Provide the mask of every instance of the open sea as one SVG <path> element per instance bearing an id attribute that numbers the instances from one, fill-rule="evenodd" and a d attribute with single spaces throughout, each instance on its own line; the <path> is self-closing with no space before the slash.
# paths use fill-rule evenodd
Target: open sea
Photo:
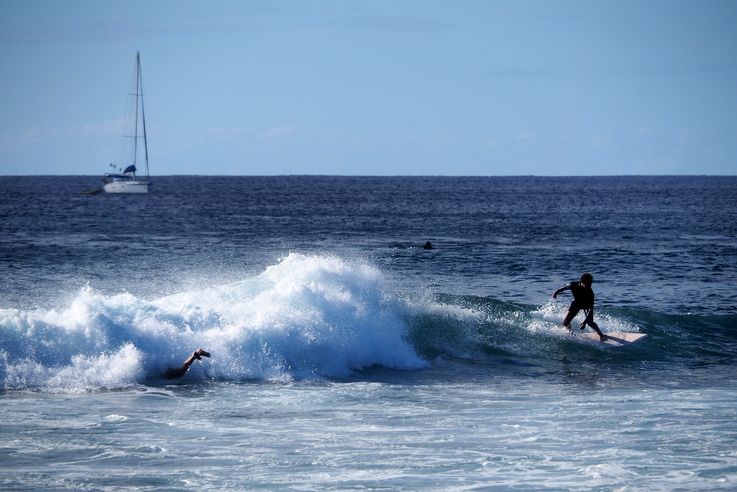
<path id="1" fill-rule="evenodd" d="M 0 488 L 4 490 L 422 490 L 737 490 L 737 177 L 154 177 L 150 195 L 84 195 L 80 192 L 100 185 L 97 177 L 0 177 Z M 625 347 L 608 349 L 567 333 L 560 325 L 571 299 L 568 292 L 552 301 L 551 292 L 585 273 L 593 273 L 597 321 L 603 331 L 641 332 L 646 339 Z M 178 381 L 161 378 L 165 369 L 179 365 L 199 346 L 211 352 Z"/>

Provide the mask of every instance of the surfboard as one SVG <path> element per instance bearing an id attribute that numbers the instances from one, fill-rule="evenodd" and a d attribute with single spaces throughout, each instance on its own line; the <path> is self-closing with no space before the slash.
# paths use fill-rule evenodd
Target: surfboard
<path id="1" fill-rule="evenodd" d="M 622 347 L 639 341 L 645 338 L 647 334 L 639 333 L 617 332 L 611 332 L 605 333 L 608 338 L 606 341 L 602 342 L 599 337 L 595 332 L 585 332 L 573 335 L 573 337 L 589 343 L 604 347 Z"/>

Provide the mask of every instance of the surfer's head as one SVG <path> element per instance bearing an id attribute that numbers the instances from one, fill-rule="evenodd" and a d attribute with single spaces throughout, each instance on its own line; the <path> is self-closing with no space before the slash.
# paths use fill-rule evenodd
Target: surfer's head
<path id="1" fill-rule="evenodd" d="M 590 287 L 593 282 L 593 276 L 589 273 L 585 273 L 581 275 L 580 280 L 581 284 L 586 285 L 584 286 Z"/>

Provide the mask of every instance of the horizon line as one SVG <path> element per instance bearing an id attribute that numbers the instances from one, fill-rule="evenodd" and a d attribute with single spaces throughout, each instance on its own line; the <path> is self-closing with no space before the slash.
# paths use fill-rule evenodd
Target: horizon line
<path id="1" fill-rule="evenodd" d="M 511 177 L 549 178 L 584 177 L 590 178 L 595 177 L 737 177 L 737 173 L 733 174 L 705 174 L 700 174 L 499 174 L 477 175 L 471 174 L 465 175 L 423 174 L 251 174 L 173 174 L 149 175 L 149 178 L 184 177 L 313 177 L 341 177 L 364 178 L 377 178 L 381 177 L 392 178 L 426 178 L 430 177 L 445 178 L 488 178 Z M 0 178 L 14 177 L 100 177 L 100 174 L 0 174 Z"/>

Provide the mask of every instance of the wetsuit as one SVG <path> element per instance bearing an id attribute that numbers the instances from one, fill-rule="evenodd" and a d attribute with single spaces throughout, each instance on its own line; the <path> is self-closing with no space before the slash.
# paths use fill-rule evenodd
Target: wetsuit
<path id="1" fill-rule="evenodd" d="M 569 286 L 574 299 L 569 307 L 570 319 L 573 319 L 582 309 L 586 315 L 584 323 L 593 322 L 594 306 L 594 292 L 590 287 L 586 287 L 580 282 L 571 282 Z"/>

